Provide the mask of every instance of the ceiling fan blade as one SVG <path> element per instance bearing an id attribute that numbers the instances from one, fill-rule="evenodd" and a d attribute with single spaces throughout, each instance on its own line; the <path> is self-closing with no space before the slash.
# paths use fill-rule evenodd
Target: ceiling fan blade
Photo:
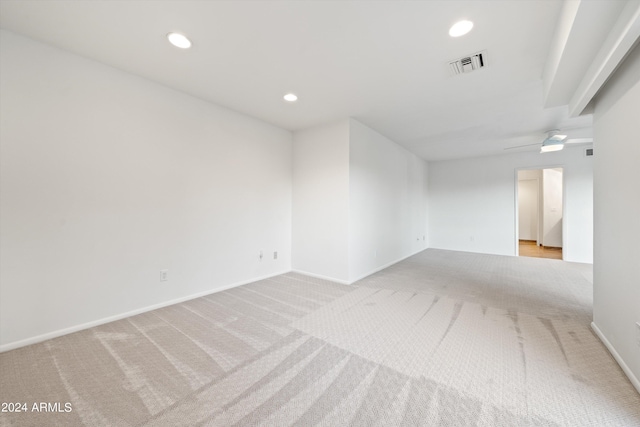
<path id="1" fill-rule="evenodd" d="M 566 139 L 565 143 L 573 144 L 584 143 L 591 143 L 593 142 L 593 138 L 571 138 L 567 140 Z"/>
<path id="2" fill-rule="evenodd" d="M 540 145 L 540 143 L 531 143 L 533 144 L 529 144 L 516 146 L 504 148 L 504 150 L 508 150 L 513 149 L 527 147 L 529 146 Z"/>

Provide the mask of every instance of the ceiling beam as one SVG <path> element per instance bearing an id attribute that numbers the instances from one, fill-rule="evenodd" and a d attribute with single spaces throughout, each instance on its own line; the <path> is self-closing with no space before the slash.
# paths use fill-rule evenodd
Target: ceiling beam
<path id="1" fill-rule="evenodd" d="M 577 117 L 583 112 L 589 103 L 634 47 L 640 38 L 640 1 L 630 0 L 626 5 L 602 46 L 578 86 L 569 103 L 569 117 Z"/>
<path id="2" fill-rule="evenodd" d="M 543 81 L 544 99 L 544 107 L 551 107 L 563 104 L 554 98 L 559 98 L 560 76 L 563 70 L 562 61 L 565 56 L 572 37 L 572 32 L 575 28 L 575 24 L 581 3 L 581 0 L 566 0 L 563 5 L 558 21 L 556 29 L 549 51 L 542 77 Z"/>

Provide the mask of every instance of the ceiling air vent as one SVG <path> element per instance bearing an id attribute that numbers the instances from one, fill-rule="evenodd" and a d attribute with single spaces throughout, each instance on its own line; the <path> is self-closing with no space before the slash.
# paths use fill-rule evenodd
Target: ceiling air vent
<path id="1" fill-rule="evenodd" d="M 593 156 L 593 148 L 589 148 L 585 149 L 585 156 L 588 157 Z"/>
<path id="2" fill-rule="evenodd" d="M 450 71 L 452 75 L 456 75 L 466 73 L 483 68 L 486 64 L 486 51 L 481 52 L 477 53 L 449 62 Z"/>

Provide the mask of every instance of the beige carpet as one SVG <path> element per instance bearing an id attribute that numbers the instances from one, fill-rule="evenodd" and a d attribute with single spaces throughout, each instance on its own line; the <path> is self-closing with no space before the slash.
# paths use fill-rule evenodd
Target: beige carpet
<path id="1" fill-rule="evenodd" d="M 591 329 L 591 267 L 554 260 L 495 256 L 435 250 L 427 250 L 349 287 L 291 273 L 94 328 L 0 355 L 1 402 L 27 402 L 29 413 L 0 413 L 1 426 L 147 426 L 313 425 L 410 426 L 640 426 L 640 397 Z M 70 403 L 71 412 L 31 412 L 33 402 Z"/>

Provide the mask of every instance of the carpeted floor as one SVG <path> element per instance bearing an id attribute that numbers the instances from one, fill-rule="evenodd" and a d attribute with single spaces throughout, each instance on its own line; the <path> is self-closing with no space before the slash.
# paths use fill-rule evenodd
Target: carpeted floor
<path id="1" fill-rule="evenodd" d="M 433 426 L 640 426 L 640 396 L 590 328 L 592 300 L 591 266 L 546 259 L 495 256 L 436 250 L 427 250 L 350 286 L 290 273 L 12 351 L 0 355 L 1 402 L 27 402 L 28 413 L 0 413 L 0 425 L 31 426 L 171 426 L 290 425 Z M 59 402 L 59 409 L 71 408 L 71 412 L 32 412 L 33 402 Z"/>

